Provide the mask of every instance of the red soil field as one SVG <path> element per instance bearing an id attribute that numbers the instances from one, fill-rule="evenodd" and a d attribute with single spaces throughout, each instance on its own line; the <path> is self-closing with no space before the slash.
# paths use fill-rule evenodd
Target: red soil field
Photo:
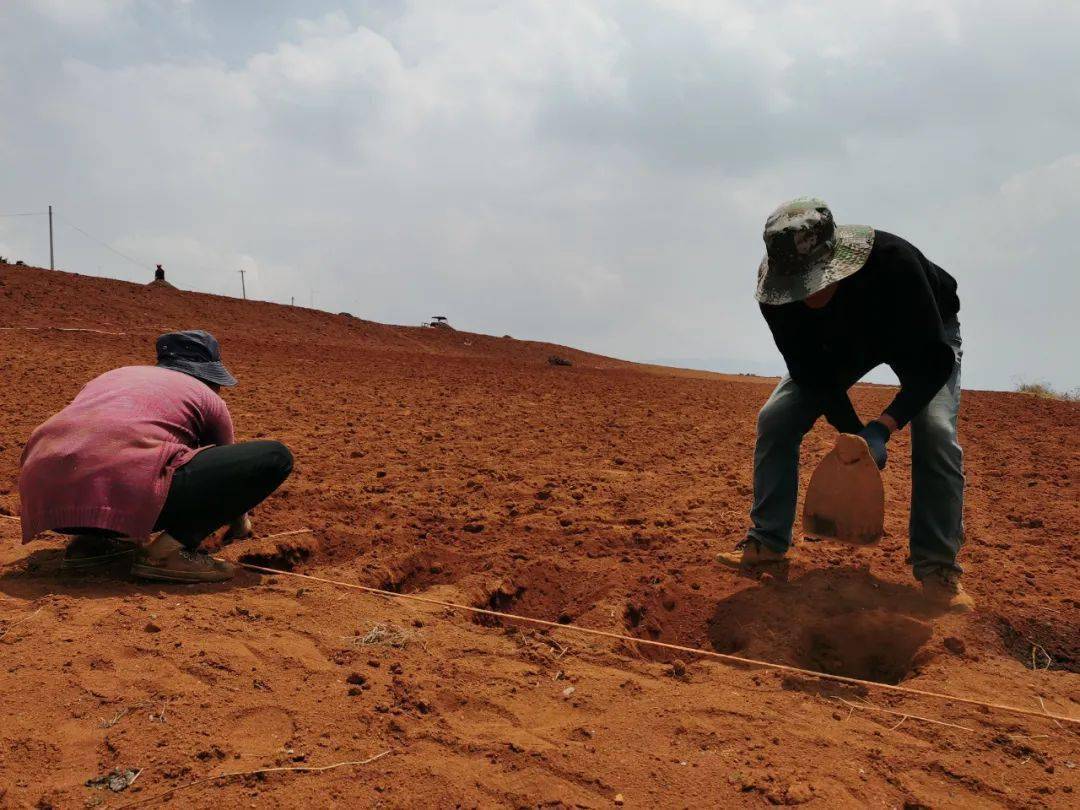
<path id="1" fill-rule="evenodd" d="M 453 331 L 385 326 L 339 315 L 20 267 L 0 266 L 0 515 L 18 515 L 17 464 L 27 435 L 98 373 L 119 365 L 152 362 L 155 336 L 170 329 L 205 328 L 215 333 L 241 386 L 226 393 L 240 437 L 285 440 L 297 456 L 294 476 L 254 516 L 259 536 L 310 527 L 312 534 L 229 545 L 224 556 L 392 590 L 988 701 L 1080 717 L 1080 588 L 1077 577 L 1080 406 L 1017 394 L 965 391 L 960 420 L 968 474 L 966 584 L 979 604 L 974 614 L 941 616 L 926 610 L 905 566 L 909 467 L 906 435 L 890 446 L 885 539 L 870 550 L 800 542 L 787 577 L 753 579 L 717 567 L 712 556 L 737 541 L 746 527 L 756 411 L 769 393 L 771 381 L 640 366 L 555 346 Z M 834 683 L 555 631 L 273 575 L 246 572 L 220 587 L 136 583 L 121 576 L 60 576 L 61 537 L 20 544 L 18 520 L 0 516 L 0 807 L 115 807 L 142 801 L 197 807 L 622 806 L 1073 807 L 1080 805 L 1080 726 Z M 318 772 L 261 774 L 189 784 L 221 773 L 363 760 L 389 750 L 378 761 Z M 135 784 L 118 793 L 84 784 L 116 768 L 139 771 Z M 832 430 L 819 424 L 804 446 L 804 476 L 831 444 Z M 867 385 L 853 394 L 861 414 L 876 414 L 892 392 Z M 573 360 L 572 367 L 551 366 L 551 353 Z"/>

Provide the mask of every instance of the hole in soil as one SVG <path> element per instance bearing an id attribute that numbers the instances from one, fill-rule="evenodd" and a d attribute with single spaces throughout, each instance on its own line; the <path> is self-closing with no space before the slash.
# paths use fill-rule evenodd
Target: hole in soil
<path id="1" fill-rule="evenodd" d="M 861 568 L 835 568 L 810 571 L 790 581 L 774 580 L 741 590 L 715 604 L 715 609 L 706 620 L 707 642 L 718 652 L 851 677 L 896 684 L 924 662 L 927 652 L 920 652 L 933 633 L 931 624 L 920 620 L 921 595 L 911 587 L 879 580 Z"/>
<path id="2" fill-rule="evenodd" d="M 738 629 L 730 630 L 721 636 L 715 634 L 712 639 L 712 646 L 717 652 L 730 655 L 741 653 L 746 649 L 749 643 L 749 637 L 744 629 Z"/>
<path id="3" fill-rule="evenodd" d="M 241 554 L 237 558 L 239 562 L 264 567 L 290 571 L 303 564 L 311 557 L 312 550 L 307 544 L 281 542 L 268 549 L 257 549 Z"/>
<path id="4" fill-rule="evenodd" d="M 566 569 L 544 562 L 531 565 L 509 577 L 479 601 L 474 602 L 474 606 L 502 612 L 508 612 L 565 624 L 572 623 L 594 606 L 596 602 L 611 586 L 601 578 L 583 575 L 580 571 Z M 486 626 L 499 626 L 503 622 L 497 617 L 478 614 L 473 621 Z"/>
<path id="5" fill-rule="evenodd" d="M 414 553 L 406 556 L 382 571 L 378 578 L 376 587 L 381 589 L 398 593 L 407 593 L 419 591 L 438 584 L 443 584 L 454 581 L 456 571 L 464 558 L 451 552 L 441 551 L 426 551 L 421 553 Z"/>
<path id="6" fill-rule="evenodd" d="M 233 559 L 231 554 L 235 553 L 237 562 L 290 571 L 305 563 L 319 552 L 320 544 L 316 537 L 309 533 L 276 538 L 266 538 L 241 541 L 229 545 L 228 559 Z M 212 545 L 208 550 L 213 551 Z"/>
<path id="7" fill-rule="evenodd" d="M 628 634 L 640 639 L 692 647 L 710 647 L 707 632 L 708 618 L 712 610 L 712 601 L 700 594 L 673 582 L 668 581 L 631 598 L 626 604 L 623 615 L 624 625 Z M 686 661 L 687 653 L 644 644 L 636 647 L 636 653 L 649 660 L 669 662 L 677 658 Z"/>
<path id="8" fill-rule="evenodd" d="M 797 663 L 802 667 L 832 674 L 897 685 L 911 672 L 916 654 L 932 635 L 932 626 L 914 618 L 881 610 L 869 610 L 842 614 L 823 619 L 806 627 L 796 647 Z"/>
<path id="9" fill-rule="evenodd" d="M 1080 634 L 1075 633 L 1075 627 L 1066 622 L 1063 626 L 1056 626 L 1031 619 L 1021 618 L 1014 620 L 997 617 L 998 633 L 1008 653 L 1028 668 L 1034 670 L 1052 669 L 1080 673 Z"/>
<path id="10" fill-rule="evenodd" d="M 510 589 L 505 586 L 501 586 L 489 594 L 486 604 L 475 605 L 489 610 L 501 612 L 522 612 L 514 609 L 516 602 L 521 598 L 525 591 L 523 587 Z M 498 617 L 482 614 L 474 614 L 474 622 L 484 626 L 493 627 L 502 626 L 502 620 Z M 548 618 L 541 616 L 537 618 Z"/>
<path id="11" fill-rule="evenodd" d="M 627 628 L 632 630 L 640 626 L 645 616 L 645 607 L 631 603 L 627 603 L 624 615 Z"/>

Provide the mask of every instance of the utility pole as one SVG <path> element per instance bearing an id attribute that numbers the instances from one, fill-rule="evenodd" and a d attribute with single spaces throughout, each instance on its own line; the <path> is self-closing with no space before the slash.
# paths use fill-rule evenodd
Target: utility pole
<path id="1" fill-rule="evenodd" d="M 244 275 L 245 277 L 245 270 L 241 269 L 238 273 L 241 275 L 242 287 L 242 292 L 244 300 L 246 300 L 246 285 Z"/>
<path id="2" fill-rule="evenodd" d="M 54 261 L 53 223 L 53 216 L 52 205 L 48 205 L 49 236 L 50 258 L 50 270 L 55 270 Z"/>
<path id="3" fill-rule="evenodd" d="M 291 306 L 295 306 L 295 296 L 291 296 L 290 305 Z"/>

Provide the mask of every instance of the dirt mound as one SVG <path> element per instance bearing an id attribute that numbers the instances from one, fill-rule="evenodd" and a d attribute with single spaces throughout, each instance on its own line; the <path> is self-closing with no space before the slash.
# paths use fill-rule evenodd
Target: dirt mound
<path id="1" fill-rule="evenodd" d="M 767 381 L 639 366 L 557 346 L 444 330 L 385 326 L 345 316 L 24 268 L 0 267 L 0 679 L 0 806 L 80 806 L 139 799 L 222 772 L 353 763 L 390 750 L 377 762 L 306 774 L 276 773 L 199 784 L 172 799 L 196 806 L 614 806 L 741 806 L 808 802 L 841 806 L 1076 806 L 1076 734 L 1051 722 L 848 687 L 567 634 L 512 621 L 476 623 L 463 611 L 367 595 L 285 576 L 242 573 L 233 583 L 211 586 L 146 586 L 115 577 L 60 577 L 58 537 L 19 545 L 16 478 L 22 445 L 33 427 L 68 401 L 90 377 L 120 364 L 150 362 L 155 336 L 168 329 L 202 327 L 215 332 L 241 385 L 225 393 L 241 439 L 281 438 L 297 458 L 294 475 L 254 516 L 260 537 L 309 528 L 312 533 L 228 545 L 225 555 L 365 585 L 771 661 L 1068 714 L 1080 715 L 1077 576 L 1077 404 L 966 390 L 960 420 L 968 479 L 966 581 L 980 608 L 968 617 L 929 613 L 904 566 L 909 478 L 906 434 L 890 446 L 885 538 L 871 549 L 800 543 L 788 571 L 758 579 L 737 575 L 712 561 L 746 529 L 755 413 L 771 389 Z M 140 773 L 122 796 L 107 795 L 84 783 L 116 771 Z M 870 386 L 853 393 L 861 414 L 881 411 L 890 389 Z M 805 459 L 817 459 L 831 446 L 830 430 L 820 425 L 805 442 Z"/>

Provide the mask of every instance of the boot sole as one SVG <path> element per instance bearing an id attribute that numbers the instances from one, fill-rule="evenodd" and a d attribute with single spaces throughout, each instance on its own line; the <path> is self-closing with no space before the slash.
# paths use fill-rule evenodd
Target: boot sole
<path id="1" fill-rule="evenodd" d="M 65 558 L 61 560 L 60 570 L 67 572 L 76 572 L 109 566 L 119 561 L 132 558 L 136 548 L 132 548 L 103 555 L 88 557 Z"/>
<path id="2" fill-rule="evenodd" d="M 203 574 L 181 571 L 173 571 L 135 562 L 131 569 L 131 574 L 136 577 L 150 580 L 183 583 L 215 583 L 227 581 L 233 578 L 234 574 Z"/>
<path id="3" fill-rule="evenodd" d="M 718 555 L 713 560 L 718 564 L 734 570 L 743 570 L 771 566 L 787 565 L 790 561 L 789 558 L 785 557 L 773 560 L 762 560 L 750 562 L 730 560 Z"/>

